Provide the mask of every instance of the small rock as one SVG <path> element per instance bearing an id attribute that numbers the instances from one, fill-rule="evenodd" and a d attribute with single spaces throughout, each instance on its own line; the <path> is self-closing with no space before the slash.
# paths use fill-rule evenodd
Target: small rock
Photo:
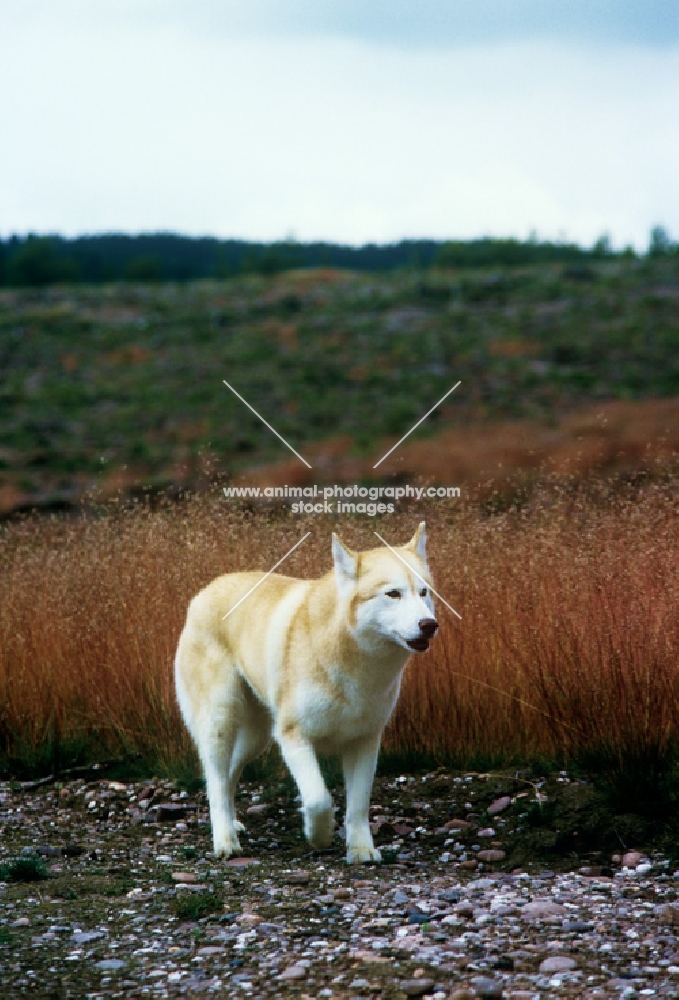
<path id="1" fill-rule="evenodd" d="M 490 815 L 496 815 L 500 813 L 510 806 L 512 802 L 511 796 L 502 796 L 492 802 L 486 811 Z"/>
<path id="2" fill-rule="evenodd" d="M 20 927 L 27 926 L 31 923 L 28 917 L 19 917 L 12 922 L 12 926 L 16 927 Z"/>
<path id="3" fill-rule="evenodd" d="M 173 880 L 180 883 L 196 883 L 197 881 L 195 874 L 187 872 L 177 871 L 179 872 L 173 872 L 172 875 Z"/>
<path id="4" fill-rule="evenodd" d="M 459 902 L 462 893 L 458 890 L 446 890 L 438 893 L 437 894 L 436 898 L 442 901 L 450 903 L 455 903 Z"/>
<path id="5" fill-rule="evenodd" d="M 419 997 L 432 992 L 435 986 L 434 980 L 424 978 L 413 979 L 400 982 L 400 989 L 410 997 Z"/>
<path id="6" fill-rule="evenodd" d="M 499 849 L 489 849 L 478 852 L 478 858 L 482 861 L 492 863 L 502 861 L 506 856 L 506 852 Z"/>
<path id="7" fill-rule="evenodd" d="M 374 951 L 357 950 L 350 952 L 349 956 L 352 961 L 363 963 L 384 963 L 390 960 Z"/>
<path id="8" fill-rule="evenodd" d="M 269 808 L 268 804 L 264 803 L 252 805 L 246 809 L 246 813 L 249 815 L 260 815 L 266 812 Z"/>
<path id="9" fill-rule="evenodd" d="M 339 888 L 333 892 L 334 900 L 347 900 L 351 898 L 351 890 L 348 888 Z M 405 897 L 403 902 L 407 902 L 409 897 Z"/>
<path id="10" fill-rule="evenodd" d="M 284 879 L 287 884 L 300 885 L 306 885 L 310 880 L 310 875 L 309 871 L 299 870 L 291 872 L 284 876 Z"/>
<path id="11" fill-rule="evenodd" d="M 576 966 L 576 961 L 565 956 L 553 956 L 542 961 L 539 967 L 540 973 L 546 974 L 572 971 Z"/>
<path id="12" fill-rule="evenodd" d="M 631 851 L 625 853 L 622 857 L 622 866 L 631 868 L 634 867 L 641 861 L 643 856 L 640 852 L 635 851 Z"/>
<path id="13" fill-rule="evenodd" d="M 521 916 L 526 920 L 532 920 L 547 919 L 566 915 L 566 911 L 564 907 L 549 900 L 535 900 L 526 904 L 521 910 Z"/>
<path id="14" fill-rule="evenodd" d="M 460 862 L 459 867 L 466 870 L 472 870 L 476 868 L 479 863 L 475 860 L 470 859 Z"/>
<path id="15" fill-rule="evenodd" d="M 363 978 L 357 978 L 350 983 L 350 988 L 355 989 L 368 989 L 370 985 L 369 981 Z"/>
<path id="16" fill-rule="evenodd" d="M 226 866 L 239 868 L 246 867 L 250 865 L 257 865 L 260 863 L 256 858 L 240 857 L 230 859 L 226 862 Z"/>
<path id="17" fill-rule="evenodd" d="M 184 833 L 188 832 L 188 826 L 186 822 L 182 821 L 175 822 L 175 828 L 177 832 Z"/>
<path id="18" fill-rule="evenodd" d="M 75 944 L 86 944 L 104 937 L 104 933 L 101 931 L 89 931 L 85 932 L 73 932 L 72 939 Z"/>
<path id="19" fill-rule="evenodd" d="M 480 978 L 472 980 L 472 984 L 478 997 L 491 999 L 492 998 L 501 998 L 503 994 L 503 986 L 502 982 L 486 978 Z"/>
<path id="20" fill-rule="evenodd" d="M 95 968 L 102 969 L 100 970 L 115 971 L 124 968 L 126 963 L 122 960 L 116 959 L 107 959 L 95 963 Z"/>
<path id="21" fill-rule="evenodd" d="M 408 923 L 420 925 L 431 922 L 431 916 L 418 910 L 413 910 L 408 915 Z"/>
<path id="22" fill-rule="evenodd" d="M 495 830 L 491 827 L 487 827 L 489 828 L 484 828 L 478 831 L 477 836 L 480 837 L 491 837 L 495 836 Z"/>
<path id="23" fill-rule="evenodd" d="M 262 921 L 258 926 L 258 932 L 268 937 L 273 937 L 280 933 L 285 929 L 282 925 L 266 921 Z"/>
<path id="24" fill-rule="evenodd" d="M 666 904 L 658 908 L 658 914 L 662 923 L 672 926 L 679 926 L 679 907 L 671 904 Z"/>
<path id="25" fill-rule="evenodd" d="M 453 819 L 444 824 L 444 829 L 447 831 L 459 830 L 463 830 L 471 828 L 472 824 L 470 822 L 460 819 Z"/>
<path id="26" fill-rule="evenodd" d="M 307 974 L 306 968 L 298 965 L 294 965 L 286 968 L 277 976 L 278 980 L 295 980 L 305 978 Z"/>

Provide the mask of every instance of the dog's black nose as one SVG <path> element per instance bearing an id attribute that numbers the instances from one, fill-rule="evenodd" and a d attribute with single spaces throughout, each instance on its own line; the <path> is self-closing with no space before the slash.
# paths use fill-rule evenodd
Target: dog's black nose
<path id="1" fill-rule="evenodd" d="M 422 634 L 428 638 L 433 637 L 438 628 L 438 622 L 434 619 L 430 618 L 426 618 L 419 621 L 418 625 Z"/>

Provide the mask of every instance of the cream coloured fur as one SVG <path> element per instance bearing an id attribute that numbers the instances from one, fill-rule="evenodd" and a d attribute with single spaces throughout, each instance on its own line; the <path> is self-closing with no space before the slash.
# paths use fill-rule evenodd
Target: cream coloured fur
<path id="1" fill-rule="evenodd" d="M 424 522 L 409 543 L 397 550 L 407 567 L 385 546 L 358 553 L 346 549 L 334 534 L 332 539 L 333 569 L 319 580 L 301 580 L 276 574 L 269 575 L 227 618 L 223 617 L 265 575 L 259 572 L 227 574 L 216 579 L 192 600 L 176 654 L 175 669 L 177 696 L 184 720 L 197 745 L 206 778 L 215 853 L 227 857 L 240 849 L 234 795 L 243 766 L 276 740 L 301 793 L 305 835 L 314 848 L 326 848 L 332 843 L 334 826 L 332 801 L 319 769 L 317 753 L 341 754 L 346 790 L 346 855 L 349 862 L 380 861 L 369 827 L 369 802 L 382 732 L 397 701 L 403 669 L 413 649 L 424 650 L 436 629 L 430 589 L 409 567 L 429 582 Z"/>

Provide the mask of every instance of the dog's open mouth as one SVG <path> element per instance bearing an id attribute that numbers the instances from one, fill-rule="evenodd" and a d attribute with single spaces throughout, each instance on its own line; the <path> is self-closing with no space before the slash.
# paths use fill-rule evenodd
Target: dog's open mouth
<path id="1" fill-rule="evenodd" d="M 412 649 L 419 652 L 427 651 L 429 647 L 429 639 L 425 636 L 421 636 L 411 640 L 407 640 L 407 645 Z"/>

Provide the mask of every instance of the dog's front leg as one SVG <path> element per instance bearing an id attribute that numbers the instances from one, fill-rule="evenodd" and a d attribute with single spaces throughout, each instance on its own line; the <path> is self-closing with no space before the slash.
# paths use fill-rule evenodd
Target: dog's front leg
<path id="1" fill-rule="evenodd" d="M 334 821 L 331 797 L 324 782 L 313 747 L 297 732 L 287 732 L 276 736 L 284 759 L 298 786 L 301 795 L 305 837 L 315 849 L 325 849 L 331 845 L 334 832 Z"/>
<path id="2" fill-rule="evenodd" d="M 354 742 L 343 752 L 342 761 L 346 792 L 346 813 L 345 822 L 347 851 L 346 860 L 350 863 L 381 861 L 380 851 L 375 848 L 369 825 L 369 802 L 376 768 L 381 732 L 374 736 Z"/>

